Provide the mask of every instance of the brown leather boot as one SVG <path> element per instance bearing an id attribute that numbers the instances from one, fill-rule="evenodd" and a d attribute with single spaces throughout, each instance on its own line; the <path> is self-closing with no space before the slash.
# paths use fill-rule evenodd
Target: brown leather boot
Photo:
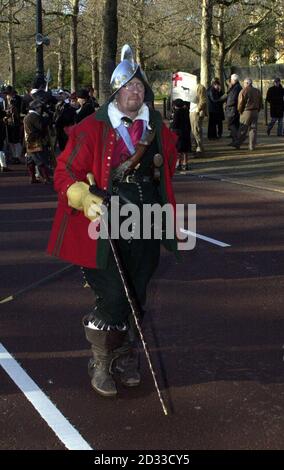
<path id="1" fill-rule="evenodd" d="M 139 354 L 134 345 L 134 344 L 129 342 L 128 338 L 127 338 L 124 345 L 120 348 L 117 349 L 113 352 L 117 355 L 118 353 L 118 358 L 114 360 L 113 371 L 119 373 L 121 382 L 124 386 L 131 387 L 139 386 L 141 382 L 141 376 L 139 370 L 139 364 L 140 366 L 139 358 Z"/>
<path id="2" fill-rule="evenodd" d="M 91 377 L 91 384 L 95 391 L 101 395 L 107 397 L 115 397 L 117 394 L 117 390 L 115 382 L 112 375 L 112 365 L 115 357 L 114 352 L 115 348 L 118 348 L 122 343 L 126 333 L 115 330 L 108 331 L 100 330 L 96 330 L 89 327 L 84 322 L 84 327 L 87 340 L 90 342 L 94 358 L 89 361 L 88 370 Z"/>
<path id="3" fill-rule="evenodd" d="M 131 314 L 128 319 L 129 324 L 129 328 L 122 344 L 119 348 L 115 349 L 114 353 L 117 358 L 114 360 L 113 367 L 113 371 L 119 373 L 121 382 L 124 386 L 130 387 L 134 387 L 140 385 L 141 381 L 141 377 L 139 369 L 140 367 L 139 353 L 136 346 L 139 335 L 136 325 Z"/>

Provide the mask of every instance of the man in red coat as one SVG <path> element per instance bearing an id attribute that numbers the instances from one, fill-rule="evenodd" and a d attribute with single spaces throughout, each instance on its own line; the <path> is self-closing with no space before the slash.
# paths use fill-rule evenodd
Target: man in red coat
<path id="1" fill-rule="evenodd" d="M 58 193 L 58 204 L 48 248 L 49 253 L 81 267 L 85 278 L 95 294 L 96 302 L 92 312 L 83 319 L 86 337 L 92 346 L 93 357 L 88 364 L 92 387 L 103 396 L 115 396 L 117 391 L 112 372 L 118 370 L 123 385 L 136 387 L 140 382 L 137 353 L 133 345 L 134 336 L 131 321 L 131 312 L 117 267 L 107 239 L 92 236 L 93 224 L 100 221 L 102 198 L 90 193 L 86 175 L 92 173 L 98 188 L 119 197 L 121 207 L 130 201 L 139 211 L 139 218 L 131 226 L 130 236 L 126 237 L 120 233 L 116 245 L 140 306 L 146 302 L 146 288 L 159 262 L 161 240 L 153 236 L 149 239 L 136 236 L 135 224 L 143 227 L 143 209 L 146 204 L 170 205 L 174 217 L 175 203 L 171 181 L 176 165 L 176 137 L 163 123 L 160 114 L 145 104 L 154 100 L 153 93 L 141 68 L 134 60 L 130 46 L 124 45 L 121 60 L 114 71 L 111 80 L 112 94 L 106 104 L 71 129 L 67 145 L 58 159 L 54 179 L 55 188 Z M 173 252 L 177 250 L 176 238 L 162 239 L 162 243 Z M 163 156 L 162 166 L 155 168 L 157 153 Z M 118 227 L 122 227 L 126 217 L 120 213 Z M 160 175 L 157 179 L 157 169 Z"/>

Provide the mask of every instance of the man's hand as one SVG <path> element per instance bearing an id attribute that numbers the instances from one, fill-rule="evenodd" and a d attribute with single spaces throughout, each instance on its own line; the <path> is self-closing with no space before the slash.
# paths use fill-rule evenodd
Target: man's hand
<path id="1" fill-rule="evenodd" d="M 91 193 L 90 193 L 88 184 L 82 182 L 76 182 L 68 188 L 67 192 L 68 204 L 72 208 L 83 211 L 84 215 L 92 221 L 96 219 L 102 215 L 103 211 L 101 205 L 104 200 L 100 197 Z"/>

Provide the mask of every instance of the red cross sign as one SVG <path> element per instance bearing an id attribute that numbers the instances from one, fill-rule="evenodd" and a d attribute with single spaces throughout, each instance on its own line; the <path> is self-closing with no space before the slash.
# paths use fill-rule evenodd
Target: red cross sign
<path id="1" fill-rule="evenodd" d="M 184 78 L 177 73 L 174 73 L 172 76 L 172 80 L 174 83 L 175 88 L 177 86 L 177 82 L 180 81 L 184 80 L 182 79 Z"/>

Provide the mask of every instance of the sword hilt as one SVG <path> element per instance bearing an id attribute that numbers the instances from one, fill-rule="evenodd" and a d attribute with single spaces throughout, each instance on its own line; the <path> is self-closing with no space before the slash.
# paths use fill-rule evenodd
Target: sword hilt
<path id="1" fill-rule="evenodd" d="M 102 198 L 104 206 L 108 204 L 110 199 L 110 195 L 108 192 L 97 187 L 94 176 L 90 171 L 88 174 L 87 172 L 86 178 L 90 186 L 89 187 L 89 191 L 93 194 L 101 198 Z"/>

